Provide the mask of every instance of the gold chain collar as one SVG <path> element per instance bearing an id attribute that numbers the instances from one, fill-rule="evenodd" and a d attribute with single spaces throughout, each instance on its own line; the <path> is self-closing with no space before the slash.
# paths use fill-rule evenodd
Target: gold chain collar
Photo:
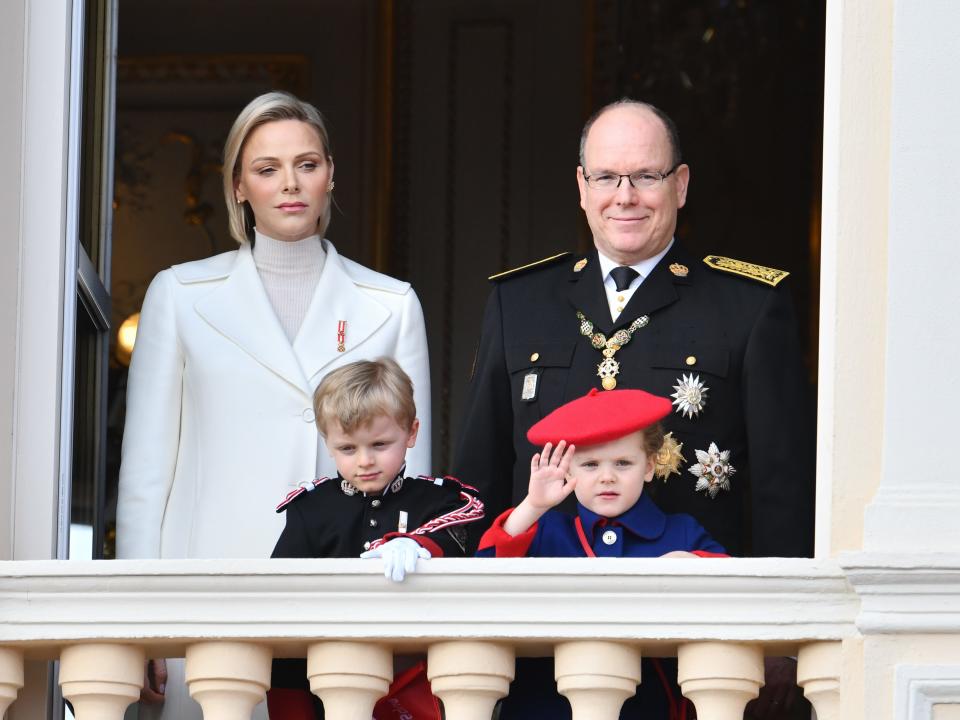
<path id="1" fill-rule="evenodd" d="M 576 314 L 580 324 L 580 333 L 589 339 L 593 347 L 602 352 L 605 359 L 598 364 L 598 375 L 605 390 L 613 390 L 617 384 L 616 376 L 619 372 L 619 364 L 614 358 L 615 353 L 630 341 L 637 330 L 646 326 L 649 322 L 649 317 L 645 315 L 634 320 L 629 327 L 616 331 L 609 339 L 601 332 L 594 332 L 594 324 L 585 317 L 579 309 Z"/>

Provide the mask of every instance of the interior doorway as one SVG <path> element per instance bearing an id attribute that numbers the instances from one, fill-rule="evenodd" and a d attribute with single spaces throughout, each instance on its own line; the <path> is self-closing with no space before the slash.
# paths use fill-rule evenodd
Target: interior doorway
<path id="1" fill-rule="evenodd" d="M 230 122 L 253 96 L 271 89 L 287 89 L 321 108 L 329 122 L 337 171 L 337 204 L 328 236 L 342 254 L 413 284 L 423 304 L 429 336 L 433 386 L 434 466 L 438 473 L 449 468 L 490 274 L 562 251 L 584 249 L 591 242 L 579 208 L 575 178 L 580 127 L 593 108 L 625 95 L 653 102 L 675 118 L 692 175 L 691 190 L 678 233 L 693 252 L 723 254 L 790 270 L 802 320 L 809 329 L 806 346 L 812 378 L 815 374 L 824 18 L 824 0 L 341 0 L 216 0 L 119 0 L 115 176 L 111 268 L 112 317 L 105 472 L 107 496 L 115 502 L 126 375 L 125 357 L 117 345 L 117 328 L 138 311 L 150 278 L 167 266 L 235 248 L 228 234 L 219 177 L 219 156 Z M 112 516 L 107 511 L 103 552 L 112 556 Z"/>

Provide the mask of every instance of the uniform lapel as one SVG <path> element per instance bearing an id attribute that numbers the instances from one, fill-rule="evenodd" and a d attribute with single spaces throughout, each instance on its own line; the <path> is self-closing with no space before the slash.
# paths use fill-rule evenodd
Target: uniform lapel
<path id="1" fill-rule="evenodd" d="M 610 310 L 603 285 L 600 266 L 596 249 L 587 254 L 587 264 L 580 272 L 571 271 L 568 299 L 575 310 L 579 310 L 594 326 L 599 331 L 607 333 L 612 329 Z M 576 315 L 571 312 L 571 323 L 576 321 Z"/>
<path id="2" fill-rule="evenodd" d="M 243 243 L 239 249 L 235 265 L 229 276 L 214 290 L 197 301 L 194 308 L 204 320 L 263 365 L 305 393 L 309 393 L 309 387 L 288 339 L 281 326 L 267 296 L 255 265 L 249 244 Z"/>
<path id="3" fill-rule="evenodd" d="M 307 379 L 311 379 L 333 361 L 346 355 L 338 351 L 337 330 L 339 321 L 345 321 L 345 353 L 349 355 L 387 321 L 391 314 L 390 310 L 359 288 L 347 271 L 335 248 L 325 239 L 323 243 L 326 254 L 324 268 L 315 294 L 293 345 L 293 349 Z"/>
<path id="4" fill-rule="evenodd" d="M 673 303 L 679 299 L 677 284 L 689 284 L 687 278 L 675 275 L 669 270 L 672 264 L 683 261 L 682 252 L 675 241 L 673 246 L 657 264 L 650 274 L 635 291 L 614 325 L 614 329 L 626 326 L 638 317 L 645 315 L 652 316 L 654 312 Z"/>

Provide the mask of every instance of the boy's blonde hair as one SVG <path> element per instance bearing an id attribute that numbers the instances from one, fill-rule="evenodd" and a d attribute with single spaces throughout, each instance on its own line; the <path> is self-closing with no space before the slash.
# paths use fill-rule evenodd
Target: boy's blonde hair
<path id="1" fill-rule="evenodd" d="M 367 360 L 350 363 L 329 373 L 322 381 L 314 393 L 313 405 L 319 434 L 326 436 L 326 430 L 331 422 L 337 422 L 345 433 L 351 433 L 360 427 L 368 424 L 378 416 L 385 415 L 395 420 L 399 426 L 407 430 L 411 428 L 416 417 L 416 410 L 411 379 L 392 358 L 383 357 L 372 361 Z"/>

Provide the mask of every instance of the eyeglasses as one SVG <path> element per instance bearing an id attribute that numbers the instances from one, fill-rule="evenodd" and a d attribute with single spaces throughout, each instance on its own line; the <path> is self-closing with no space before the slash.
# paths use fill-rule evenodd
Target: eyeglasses
<path id="1" fill-rule="evenodd" d="M 631 186 L 636 189 L 647 189 L 661 186 L 665 179 L 675 172 L 679 166 L 678 163 L 666 172 L 652 171 L 638 171 L 628 174 L 601 173 L 583 177 L 589 188 L 600 190 L 614 190 L 620 187 L 623 178 L 627 178 Z"/>

